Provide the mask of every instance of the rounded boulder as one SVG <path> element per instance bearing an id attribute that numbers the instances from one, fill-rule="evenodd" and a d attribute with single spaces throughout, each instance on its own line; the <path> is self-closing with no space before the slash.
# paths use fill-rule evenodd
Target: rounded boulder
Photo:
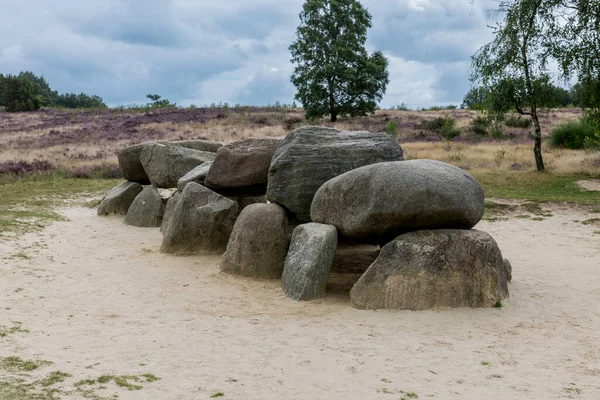
<path id="1" fill-rule="evenodd" d="M 412 160 L 408 161 L 382 163 L 366 166 L 346 173 L 330 180 L 320 187 L 313 200 L 311 207 L 311 217 L 314 222 L 334 225 L 345 238 L 368 243 L 386 243 L 401 234 L 412 231 L 427 229 L 470 229 L 480 221 L 484 212 L 484 190 L 475 178 L 458 168 L 442 162 L 431 160 Z"/>

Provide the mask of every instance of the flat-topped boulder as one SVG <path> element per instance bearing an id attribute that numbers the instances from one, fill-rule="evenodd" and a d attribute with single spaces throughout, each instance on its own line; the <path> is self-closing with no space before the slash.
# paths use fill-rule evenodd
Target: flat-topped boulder
<path id="1" fill-rule="evenodd" d="M 197 183 L 192 182 L 187 184 L 181 193 L 169 201 L 168 214 L 166 224 L 162 227 L 164 234 L 161 251 L 167 253 L 197 253 L 202 252 L 209 253 L 225 251 L 231 233 L 238 214 L 238 203 L 229 199 Z"/>
<path id="2" fill-rule="evenodd" d="M 143 185 L 133 182 L 124 182 L 108 191 L 101 201 L 97 211 L 97 214 L 101 216 L 105 216 L 113 214 L 126 215 L 132 203 L 138 195 L 143 189 Z"/>
<path id="3" fill-rule="evenodd" d="M 204 183 L 208 187 L 220 193 L 227 195 L 244 195 L 253 196 L 266 194 L 267 177 L 272 157 L 281 140 L 268 138 L 259 139 L 250 139 L 234 143 L 221 147 L 218 151 L 216 157 L 209 170 Z"/>
<path id="4" fill-rule="evenodd" d="M 140 160 L 141 154 L 146 144 L 140 144 L 129 146 L 121 150 L 117 153 L 117 157 L 120 169 L 123 176 L 126 180 L 143 184 L 149 184 L 150 181 L 146 172 Z"/>
<path id="5" fill-rule="evenodd" d="M 362 309 L 424 310 L 440 307 L 493 307 L 499 301 L 508 297 L 507 273 L 501 252 L 493 238 L 486 233 L 476 230 L 424 230 L 405 234 L 398 237 L 383 247 L 377 259 L 355 284 L 350 293 L 352 306 Z"/>
<path id="6" fill-rule="evenodd" d="M 344 173 L 363 166 L 383 162 L 404 160 L 402 148 L 388 135 L 379 133 L 361 132 L 346 132 L 329 128 L 308 126 L 294 130 L 283 140 L 273 155 L 268 175 L 267 197 L 269 201 L 280 204 L 301 221 L 310 221 L 310 207 L 315 193 L 327 181 Z"/>
<path id="7" fill-rule="evenodd" d="M 157 144 L 149 144 L 144 146 L 140 156 L 140 160 L 149 179 L 152 184 L 160 188 L 176 188 L 179 180 L 194 168 L 207 162 L 213 161 L 215 157 L 215 153 L 196 150 L 176 146 Z"/>
<path id="8" fill-rule="evenodd" d="M 161 195 L 158 189 L 153 186 L 149 185 L 144 187 L 132 203 L 124 220 L 124 224 L 139 227 L 158 227 L 161 225 L 164 213 L 166 200 Z"/>
<path id="9" fill-rule="evenodd" d="M 241 212 L 235 224 L 225 253 L 219 266 L 222 272 L 249 277 L 271 279 L 277 279 L 281 277 L 290 240 L 290 235 L 286 211 L 276 204 L 251 204 Z"/>
<path id="10" fill-rule="evenodd" d="M 141 162 L 140 157 L 145 146 L 152 144 L 160 144 L 186 148 L 202 151 L 216 153 L 219 148 L 224 144 L 215 141 L 203 140 L 163 141 L 149 142 L 134 145 L 126 147 L 118 152 L 117 155 L 119 166 L 124 178 L 127 180 L 143 184 L 149 184 L 150 180 Z"/>
<path id="11" fill-rule="evenodd" d="M 200 184 L 204 184 L 205 179 L 208 172 L 212 164 L 212 161 L 208 161 L 194 168 L 178 180 L 177 187 L 178 191 L 182 191 L 187 183 L 194 182 Z"/>
<path id="12" fill-rule="evenodd" d="M 312 221 L 334 225 L 344 238 L 370 243 L 385 243 L 399 235 L 411 231 L 429 229 L 470 229 L 480 221 L 484 212 L 484 192 L 481 186 L 473 177 L 457 167 L 439 161 L 427 160 L 412 160 L 408 161 L 381 163 L 359 168 L 336 177 L 328 181 L 317 191 L 311 206 Z"/>

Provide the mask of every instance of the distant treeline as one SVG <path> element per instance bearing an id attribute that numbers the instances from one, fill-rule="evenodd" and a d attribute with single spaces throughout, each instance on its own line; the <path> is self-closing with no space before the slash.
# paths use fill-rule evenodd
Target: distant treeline
<path id="1" fill-rule="evenodd" d="M 67 108 L 71 109 L 84 108 L 105 108 L 107 107 L 102 98 L 95 95 L 68 93 L 59 94 L 58 91 L 52 90 L 50 86 L 43 76 L 38 77 L 33 73 L 29 71 L 21 72 L 17 75 L 6 75 L 0 74 L 0 106 L 10 112 L 33 111 L 37 110 L 42 107 L 55 108 Z"/>
<path id="2" fill-rule="evenodd" d="M 595 106 L 600 98 L 600 80 L 584 79 L 576 83 L 568 90 L 548 82 L 544 86 L 539 89 L 544 91 L 547 104 L 556 107 L 573 107 L 590 108 Z M 488 89 L 483 87 L 472 87 L 465 96 L 461 108 L 474 109 L 476 110 L 485 108 L 486 102 L 490 102 Z"/>

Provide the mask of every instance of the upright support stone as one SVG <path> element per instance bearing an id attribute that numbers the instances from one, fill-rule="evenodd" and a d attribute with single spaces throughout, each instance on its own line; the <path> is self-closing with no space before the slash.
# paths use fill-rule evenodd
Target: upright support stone
<path id="1" fill-rule="evenodd" d="M 338 235 L 335 226 L 315 223 L 309 223 L 297 226 L 293 233 L 289 250 L 286 258 L 282 280 L 283 289 L 287 297 L 296 300 L 312 300 L 321 296 L 325 291 L 336 251 Z"/>

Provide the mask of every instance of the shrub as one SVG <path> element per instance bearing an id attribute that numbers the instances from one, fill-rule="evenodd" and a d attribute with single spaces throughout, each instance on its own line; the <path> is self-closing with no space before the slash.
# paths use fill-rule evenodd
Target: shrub
<path id="1" fill-rule="evenodd" d="M 444 139 L 451 140 L 461 134 L 460 130 L 456 127 L 456 123 L 455 119 L 448 116 L 443 117 L 439 117 L 432 120 L 427 123 L 427 127 L 428 129 L 441 135 Z"/>
<path id="2" fill-rule="evenodd" d="M 489 118 L 483 115 L 477 115 L 470 123 L 468 128 L 470 132 L 475 133 L 474 134 L 483 136 L 487 135 L 492 122 Z"/>
<path id="3" fill-rule="evenodd" d="M 519 116 L 516 116 L 512 115 L 506 119 L 505 124 L 506 126 L 520 128 L 525 128 L 525 129 L 530 127 L 532 123 L 532 119 L 528 118 L 523 118 Z"/>
<path id="4" fill-rule="evenodd" d="M 555 147 L 563 147 L 569 149 L 583 149 L 586 143 L 589 143 L 595 139 L 595 130 L 589 123 L 585 117 L 577 121 L 571 121 L 557 127 L 552 131 L 550 139 L 550 144 Z"/>
<path id="5" fill-rule="evenodd" d="M 392 138 L 396 139 L 398 135 L 398 123 L 394 121 L 392 121 L 387 125 L 386 130 L 387 134 L 391 136 Z"/>

